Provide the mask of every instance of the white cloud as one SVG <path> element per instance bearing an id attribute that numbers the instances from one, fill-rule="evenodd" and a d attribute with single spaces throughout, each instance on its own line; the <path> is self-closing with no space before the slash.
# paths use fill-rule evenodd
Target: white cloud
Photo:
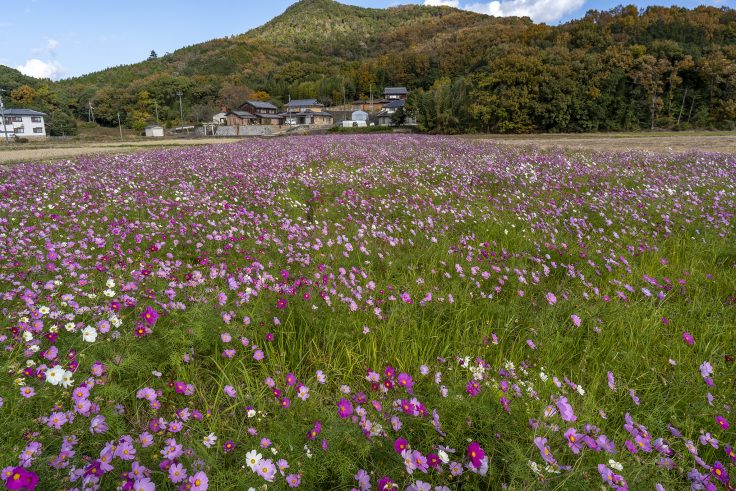
<path id="1" fill-rule="evenodd" d="M 58 48 L 60 44 L 58 40 L 52 39 L 48 39 L 47 44 L 47 48 L 48 50 L 53 52 L 54 51 Z"/>
<path id="2" fill-rule="evenodd" d="M 536 22 L 555 22 L 584 5 L 586 0 L 496 0 L 488 2 L 465 3 L 461 4 L 459 0 L 424 0 L 424 5 L 445 5 L 494 16 L 527 16 Z"/>
<path id="3" fill-rule="evenodd" d="M 25 64 L 16 67 L 19 71 L 25 75 L 37 78 L 48 78 L 54 80 L 59 79 L 63 74 L 63 68 L 59 62 L 53 60 L 47 62 L 36 58 L 28 60 Z"/>
<path id="4" fill-rule="evenodd" d="M 425 0 L 423 5 L 432 6 L 445 6 L 459 8 L 459 0 Z"/>

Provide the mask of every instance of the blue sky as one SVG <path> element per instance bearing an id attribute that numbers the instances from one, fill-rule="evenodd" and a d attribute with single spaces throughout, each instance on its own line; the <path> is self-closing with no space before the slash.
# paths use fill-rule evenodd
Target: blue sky
<path id="1" fill-rule="evenodd" d="M 184 0 L 126 0 L 114 2 L 107 0 L 15 0 L 4 2 L 0 12 L 0 64 L 19 69 L 28 75 L 55 79 L 71 77 L 118 65 L 134 63 L 146 59 L 152 49 L 161 54 L 211 39 L 242 33 L 266 22 L 286 9 L 295 0 L 242 0 L 235 2 L 215 2 Z M 622 2 L 613 0 L 341 0 L 345 3 L 367 7 L 386 7 L 402 3 L 449 5 L 494 15 L 528 15 L 536 21 L 554 24 L 582 16 L 589 9 L 607 10 Z M 735 7 L 736 0 L 663 0 L 659 1 L 639 0 L 632 3 L 640 7 L 651 5 L 678 5 L 691 8 L 701 4 Z"/>

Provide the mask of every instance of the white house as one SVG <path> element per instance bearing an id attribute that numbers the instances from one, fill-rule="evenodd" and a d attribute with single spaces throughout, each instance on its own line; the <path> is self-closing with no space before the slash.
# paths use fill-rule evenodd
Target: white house
<path id="1" fill-rule="evenodd" d="M 45 128 L 45 113 L 40 112 L 28 109 L 22 109 L 8 108 L 4 110 L 4 126 L 0 124 L 0 133 L 2 137 L 7 136 L 14 136 L 26 138 L 44 138 L 47 136 Z"/>

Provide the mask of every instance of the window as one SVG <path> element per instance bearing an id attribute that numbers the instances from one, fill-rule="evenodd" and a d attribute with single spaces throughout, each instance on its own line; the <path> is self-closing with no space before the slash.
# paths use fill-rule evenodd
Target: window
<path id="1" fill-rule="evenodd" d="M 31 116 L 33 117 L 31 119 L 33 123 L 41 123 L 42 121 L 42 117 L 38 116 Z"/>
<path id="2" fill-rule="evenodd" d="M 20 126 L 22 127 L 18 127 L 14 128 L 14 132 L 17 134 L 21 134 L 24 133 L 24 127 Z"/>
<path id="3" fill-rule="evenodd" d="M 22 117 L 18 116 L 14 116 L 12 117 L 11 118 L 12 122 L 22 123 L 23 121 Z"/>
<path id="4" fill-rule="evenodd" d="M 37 134 L 42 134 L 44 131 L 45 130 L 41 127 L 34 127 L 33 130 L 34 133 Z"/>

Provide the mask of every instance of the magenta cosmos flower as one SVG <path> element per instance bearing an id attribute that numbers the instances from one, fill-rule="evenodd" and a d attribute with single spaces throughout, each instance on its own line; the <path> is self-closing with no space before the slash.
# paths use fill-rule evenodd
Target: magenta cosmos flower
<path id="1" fill-rule="evenodd" d="M 684 332 L 682 336 L 684 342 L 690 346 L 692 346 L 693 345 L 695 341 L 693 336 L 688 332 Z"/>
<path id="2" fill-rule="evenodd" d="M 338 404 L 338 416 L 342 418 L 347 418 L 351 416 L 353 412 L 353 408 L 352 404 L 349 400 L 345 398 L 341 398 Z"/>
<path id="3" fill-rule="evenodd" d="M 33 472 L 19 466 L 12 469 L 9 475 L 5 481 L 5 485 L 8 490 L 34 490 L 38 483 L 38 476 Z"/>
<path id="4" fill-rule="evenodd" d="M 145 323 L 150 327 L 154 325 L 159 317 L 159 315 L 157 311 L 148 305 L 145 310 L 142 312 L 141 316 Z"/>
<path id="5" fill-rule="evenodd" d="M 467 454 L 470 460 L 472 465 L 476 468 L 480 468 L 483 460 L 486 455 L 484 451 L 477 442 L 471 442 L 467 449 Z"/>

